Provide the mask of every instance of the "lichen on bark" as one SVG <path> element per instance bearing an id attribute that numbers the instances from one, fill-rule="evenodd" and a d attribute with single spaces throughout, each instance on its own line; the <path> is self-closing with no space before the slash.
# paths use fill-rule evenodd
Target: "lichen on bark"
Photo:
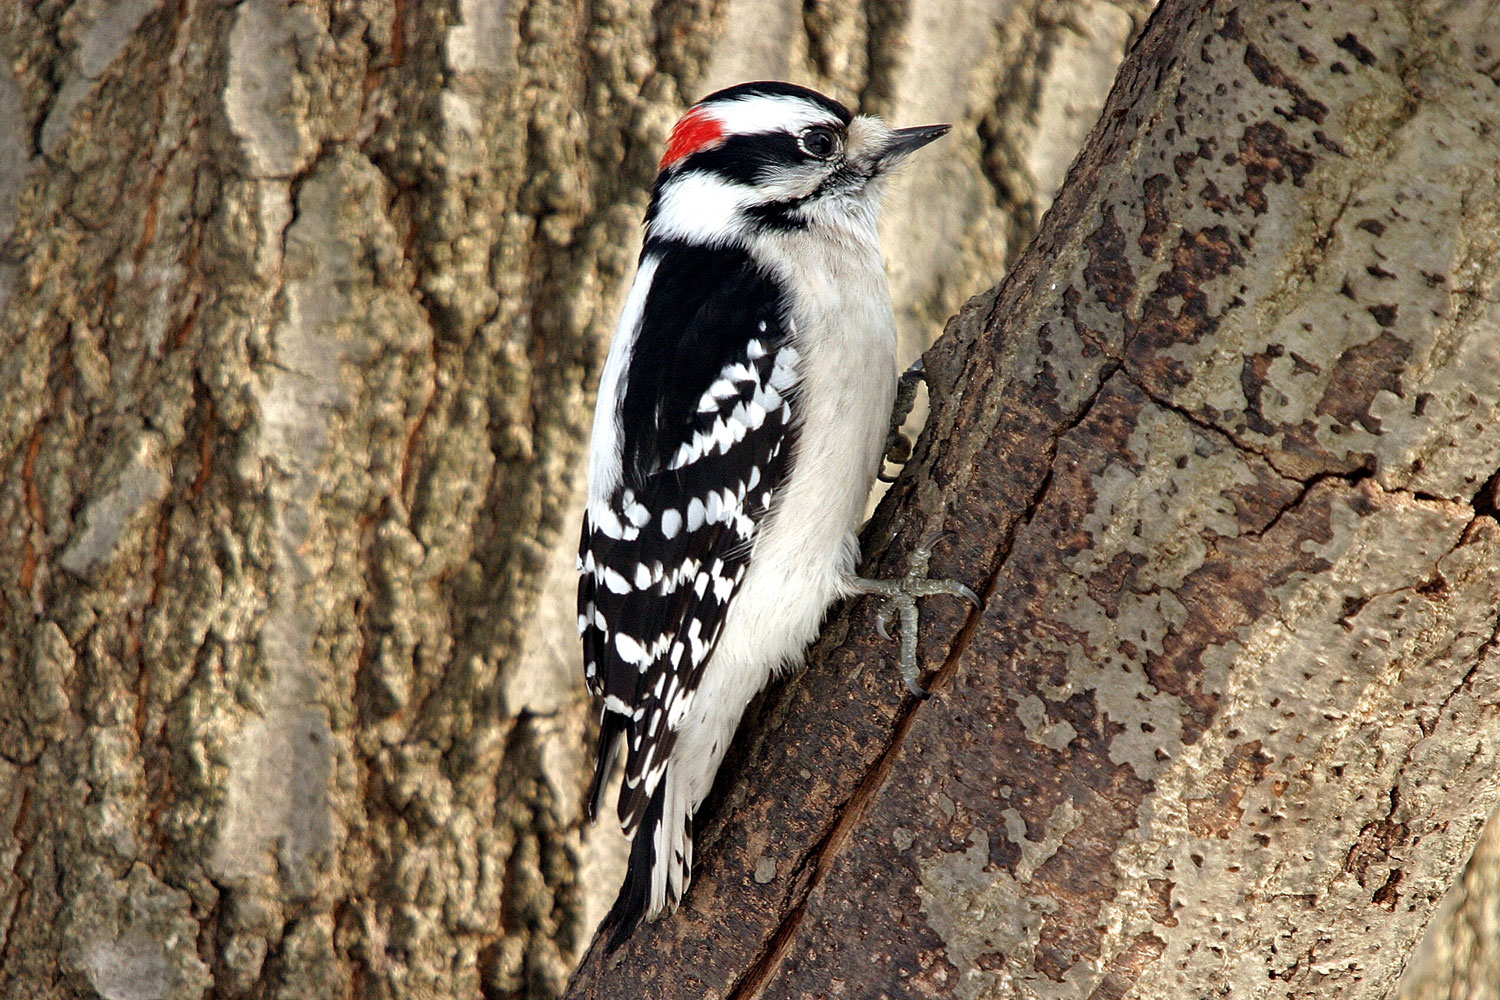
<path id="1" fill-rule="evenodd" d="M 1037 238 L 998 291 L 972 301 L 927 358 L 938 402 L 913 460 L 866 534 L 888 576 L 916 538 L 945 526 L 933 568 L 982 590 L 986 610 L 967 620 L 940 606 L 923 615 L 932 701 L 899 701 L 867 604 L 838 616 L 804 676 L 771 696 L 719 814 L 700 839 L 701 876 L 673 922 L 648 929 L 607 964 L 589 955 L 573 995 L 698 995 L 712 985 L 731 997 L 815 995 L 1117 997 L 1229 991 L 1257 996 L 1386 996 L 1500 795 L 1495 756 L 1500 697 L 1494 610 L 1500 595 L 1492 486 L 1500 461 L 1492 387 L 1471 384 L 1495 348 L 1493 232 L 1496 103 L 1485 60 L 1494 28 L 1476 9 L 1439 16 L 1392 3 L 1350 16 L 1341 4 L 1164 3 L 1119 75 L 1108 105 Z M 783 878 L 750 878 L 769 859 Z"/>

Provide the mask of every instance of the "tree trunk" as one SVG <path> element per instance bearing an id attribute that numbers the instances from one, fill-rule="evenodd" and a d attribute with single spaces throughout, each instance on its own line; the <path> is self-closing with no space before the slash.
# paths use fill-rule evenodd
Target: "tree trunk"
<path id="1" fill-rule="evenodd" d="M 960 577 L 985 596 L 983 613 L 929 601 L 922 637 L 933 700 L 904 698 L 870 600 L 837 615 L 800 678 L 773 691 L 699 842 L 699 869 L 683 907 L 607 959 L 596 941 L 570 989 L 570 997 L 1386 997 L 1500 797 L 1500 486 L 1500 98 L 1494 64 L 1500 30 L 1492 5 L 1166 1 L 1122 69 L 1105 111 L 1036 239 L 998 290 L 971 301 L 928 357 L 936 402 L 915 457 L 866 532 L 872 568 L 898 574 L 915 538 L 945 527 L 933 573 Z"/>
<path id="2" fill-rule="evenodd" d="M 0 4 L 0 390 L 0 563 L 0 780 L 0 995 L 23 997 L 555 996 L 610 895 L 611 831 L 582 828 L 588 725 L 570 609 L 581 447 L 599 361 L 637 248 L 639 218 L 664 134 L 686 103 L 713 87 L 754 75 L 795 78 L 904 123 L 949 119 L 959 124 L 939 165 L 909 175 L 886 213 L 908 356 L 940 321 L 1014 259 L 1095 113 L 1147 0 L 926 3 L 505 3 L 83 1 Z"/>
<path id="3" fill-rule="evenodd" d="M 590 20 L 583 5 L 179 3 L 6 4 L 2 149 L 22 153 L 4 204 L 9 242 L 5 335 L 5 555 L 0 810 L 7 817 L 0 987 L 5 996 L 223 997 L 556 995 L 590 926 L 578 899 L 579 807 L 589 709 L 577 684 L 534 683 L 514 669 L 550 547 L 575 529 L 562 516 L 588 415 L 588 392 L 664 127 L 679 102 L 676 76 L 702 60 L 702 47 L 656 40 L 693 11 Z"/>
<path id="4" fill-rule="evenodd" d="M 1500 820 L 1492 815 L 1461 879 L 1454 885 L 1430 926 L 1401 984 L 1400 1000 L 1497 1000 L 1500 996 Z"/>

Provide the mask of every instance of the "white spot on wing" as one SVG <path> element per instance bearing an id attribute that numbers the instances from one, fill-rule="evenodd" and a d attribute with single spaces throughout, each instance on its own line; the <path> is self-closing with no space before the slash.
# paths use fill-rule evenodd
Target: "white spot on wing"
<path id="1" fill-rule="evenodd" d="M 753 399 L 747 403 L 742 403 L 736 410 L 735 416 L 743 421 L 750 430 L 757 430 L 763 425 L 767 414 L 766 409 Z"/>
<path id="2" fill-rule="evenodd" d="M 619 540 L 624 533 L 624 527 L 615 511 L 608 504 L 601 504 L 598 508 L 592 511 L 592 520 L 596 528 L 608 538 Z"/>
<path id="3" fill-rule="evenodd" d="M 771 386 L 777 390 L 782 391 L 792 386 L 797 378 L 796 365 L 800 358 L 795 348 L 787 345 L 778 352 L 769 381 Z"/>
<path id="4" fill-rule="evenodd" d="M 626 594 L 630 592 L 630 584 L 622 574 L 609 567 L 601 567 L 601 581 L 607 589 L 616 594 Z"/>
<path id="5" fill-rule="evenodd" d="M 624 661 L 638 666 L 650 663 L 651 658 L 649 652 L 637 640 L 625 633 L 621 632 L 615 635 L 615 645 L 618 653 Z"/>

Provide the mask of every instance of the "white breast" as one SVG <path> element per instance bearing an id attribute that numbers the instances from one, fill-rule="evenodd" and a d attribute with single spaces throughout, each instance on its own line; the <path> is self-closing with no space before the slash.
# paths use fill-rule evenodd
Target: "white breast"
<path id="1" fill-rule="evenodd" d="M 878 247 L 872 231 L 867 240 L 843 240 L 801 232 L 783 236 L 772 260 L 796 293 L 792 313 L 795 342 L 804 359 L 799 386 L 800 433 L 792 472 L 779 494 L 763 543 L 770 571 L 818 585 L 822 608 L 844 593 L 843 584 L 858 557 L 855 537 L 883 450 L 897 380 L 894 318 Z M 751 572 L 762 553 L 758 547 Z"/>
<path id="2" fill-rule="evenodd" d="M 894 317 L 871 218 L 869 226 L 841 232 L 814 230 L 761 237 L 752 252 L 795 290 L 791 313 L 794 341 L 802 358 L 798 394 L 800 429 L 791 473 L 775 495 L 772 510 L 756 539 L 745 579 L 728 613 L 722 635 L 680 733 L 677 757 L 692 774 L 682 774 L 693 810 L 704 799 L 745 706 L 778 669 L 797 662 L 817 632 L 829 604 L 847 593 L 859 554 L 856 533 L 882 456 L 897 377 Z"/>

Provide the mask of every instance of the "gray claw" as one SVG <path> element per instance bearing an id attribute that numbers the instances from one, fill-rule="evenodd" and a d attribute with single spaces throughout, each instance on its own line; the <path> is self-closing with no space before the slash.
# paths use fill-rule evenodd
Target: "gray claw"
<path id="1" fill-rule="evenodd" d="M 886 445 L 878 478 L 883 482 L 894 482 L 895 476 L 887 476 L 883 467 L 886 462 L 897 465 L 904 465 L 911 456 L 912 444 L 902 432 L 902 427 L 914 406 L 917 382 L 926 380 L 925 370 L 922 359 L 918 359 L 898 380 L 897 391 L 889 421 Z"/>
<path id="2" fill-rule="evenodd" d="M 956 580 L 932 579 L 927 575 L 934 545 L 953 532 L 939 531 L 928 534 L 912 553 L 907 574 L 899 580 L 877 580 L 856 578 L 854 582 L 861 592 L 885 597 L 885 603 L 876 620 L 877 630 L 883 638 L 890 639 L 888 625 L 892 610 L 900 616 L 900 670 L 907 689 L 915 696 L 924 700 L 931 695 L 920 685 L 921 669 L 917 661 L 917 639 L 919 623 L 917 598 L 942 595 L 961 597 L 976 608 L 983 607 L 979 597 L 970 587 Z"/>
<path id="3" fill-rule="evenodd" d="M 951 529 L 939 528 L 929 532 L 918 545 L 918 550 L 923 551 L 930 555 L 937 544 L 946 539 L 957 538 L 957 532 Z"/>

